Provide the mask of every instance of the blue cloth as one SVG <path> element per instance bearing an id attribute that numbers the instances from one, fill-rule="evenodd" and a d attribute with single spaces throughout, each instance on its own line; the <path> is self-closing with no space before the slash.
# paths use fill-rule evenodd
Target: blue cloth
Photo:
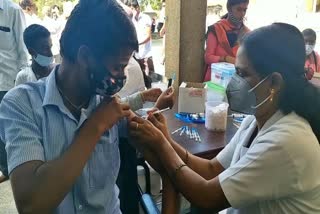
<path id="1" fill-rule="evenodd" d="M 35 83 L 31 83 L 23 84 L 9 91 L 2 101 L 0 108 L 0 138 L 6 145 L 6 149 L 8 156 L 8 162 L 9 174 L 18 166 L 29 161 L 49 161 L 60 157 L 68 148 L 72 142 L 77 131 L 99 103 L 100 99 L 98 96 L 93 96 L 87 109 L 82 109 L 80 120 L 78 122 L 64 105 L 62 98 L 57 88 L 55 70 L 49 76 Z M 120 163 L 118 144 L 119 139 L 118 132 L 118 124 L 104 134 L 96 146 L 94 151 L 72 189 L 57 208 L 55 212 L 60 214 L 87 213 L 121 213 L 119 206 L 119 202 L 118 195 L 119 191 L 115 183 L 118 174 Z M 132 109 L 137 109 L 142 107 L 142 102 L 141 95 L 138 94 L 130 98 L 127 98 Z"/>

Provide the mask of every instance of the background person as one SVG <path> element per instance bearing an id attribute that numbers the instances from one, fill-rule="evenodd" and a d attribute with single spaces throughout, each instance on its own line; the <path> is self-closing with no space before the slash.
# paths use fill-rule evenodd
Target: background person
<path id="1" fill-rule="evenodd" d="M 221 20 L 214 24 L 208 27 L 206 48 L 205 52 L 205 56 L 206 70 L 204 81 L 211 81 L 211 64 L 219 62 L 235 63 L 235 58 L 237 51 L 239 47 L 239 43 L 243 37 L 249 30 L 243 23 L 247 10 L 249 4 L 249 0 L 228 0 L 227 4 L 227 8 L 228 12 Z"/>
<path id="2" fill-rule="evenodd" d="M 317 36 L 315 31 L 311 29 L 307 29 L 302 32 L 302 34 L 303 34 L 306 47 L 306 61 L 305 65 L 306 77 L 309 79 L 307 80 L 311 80 L 314 75 L 315 72 L 319 73 L 320 71 L 320 57 L 318 53 L 314 50 L 316 43 Z"/>
<path id="3" fill-rule="evenodd" d="M 277 23 L 258 29 L 247 35 L 241 44 L 237 54 L 236 65 L 237 71 L 228 85 L 227 93 L 231 110 L 254 115 L 246 118 L 229 144 L 213 160 L 205 160 L 190 154 L 171 139 L 164 116 L 158 115 L 149 115 L 149 121 L 135 117 L 131 123 L 131 136 L 135 137 L 137 146 L 144 152 L 144 156 L 154 168 L 161 172 L 164 182 L 163 199 L 169 208 L 163 213 L 178 213 L 178 192 L 182 193 L 195 206 L 216 212 L 228 208 L 228 214 L 244 213 L 248 214 L 267 213 L 302 213 L 315 214 L 320 213 L 320 178 L 317 173 L 320 166 L 320 116 L 318 112 L 320 104 L 320 91 L 305 78 L 304 66 L 305 62 L 305 46 L 303 37 L 297 28 L 287 24 Z"/>

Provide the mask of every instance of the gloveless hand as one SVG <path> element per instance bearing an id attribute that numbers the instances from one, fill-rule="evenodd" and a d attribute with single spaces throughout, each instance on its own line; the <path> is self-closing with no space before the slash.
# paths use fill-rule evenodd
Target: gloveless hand
<path id="1" fill-rule="evenodd" d="M 129 117 L 131 115 L 130 106 L 126 104 L 121 103 L 119 98 L 117 97 L 113 97 L 111 98 L 105 98 L 99 105 L 91 116 L 90 119 L 94 119 L 96 124 L 98 125 L 98 127 L 99 131 L 103 133 L 104 131 L 108 130 L 114 126 L 119 120 L 125 117 Z"/>
<path id="2" fill-rule="evenodd" d="M 162 109 L 169 108 L 167 107 L 172 108 L 174 106 L 175 98 L 174 88 L 173 87 L 169 87 L 166 91 L 162 92 L 162 94 L 161 94 L 156 102 L 155 107 L 161 110 Z"/>
<path id="3" fill-rule="evenodd" d="M 159 97 L 160 96 L 162 92 L 161 89 L 157 88 L 151 88 L 153 89 L 149 89 L 145 91 L 141 92 L 143 97 L 144 101 L 155 102 L 156 102 Z"/>
<path id="4" fill-rule="evenodd" d="M 166 118 L 161 114 L 158 113 L 154 114 L 150 113 L 148 117 L 148 120 L 157 128 L 162 132 L 165 137 L 169 140 L 171 139 L 171 135 L 168 129 L 167 122 Z"/>
<path id="5" fill-rule="evenodd" d="M 134 145 L 141 150 L 146 149 L 150 149 L 153 151 L 158 151 L 158 148 L 163 144 L 168 143 L 168 142 L 166 138 L 159 129 L 156 128 L 150 121 L 137 117 L 136 117 L 131 120 L 129 125 L 130 127 L 130 135 L 133 140 Z"/>

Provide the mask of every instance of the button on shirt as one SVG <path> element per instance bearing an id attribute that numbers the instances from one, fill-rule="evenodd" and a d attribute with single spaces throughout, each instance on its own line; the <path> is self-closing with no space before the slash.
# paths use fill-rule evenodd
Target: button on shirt
<path id="1" fill-rule="evenodd" d="M 18 166 L 26 162 L 38 160 L 43 162 L 53 160 L 60 157 L 70 146 L 77 131 L 99 103 L 101 99 L 97 96 L 93 96 L 87 109 L 82 109 L 80 120 L 78 122 L 64 105 L 62 98 L 56 86 L 56 72 L 53 70 L 49 76 L 34 83 L 29 83 L 20 85 L 9 91 L 3 100 L 0 106 L 0 138 L 6 145 L 6 149 L 8 156 L 8 165 L 9 173 Z M 103 135 L 97 144 L 94 151 L 72 189 L 65 197 L 59 206 L 56 208 L 55 213 L 62 214 L 69 214 L 82 213 L 91 214 L 121 213 L 119 208 L 118 191 L 116 184 L 120 163 L 118 144 L 118 126 L 117 124 Z M 142 107 L 142 102 L 141 95 L 137 94 L 127 99 L 133 111 Z M 124 122 L 118 125 L 124 126 Z"/>
<path id="2" fill-rule="evenodd" d="M 28 65 L 28 53 L 23 41 L 23 34 L 25 27 L 25 18 L 23 12 L 19 6 L 10 0 L 0 0 L 0 91 L 7 91 L 14 87 L 14 82 L 18 71 L 24 67 Z"/>
<path id="3" fill-rule="evenodd" d="M 147 15 L 142 13 L 140 13 L 137 20 L 134 16 L 132 19 L 132 21 L 134 25 L 136 30 L 139 43 L 144 41 L 147 37 L 147 28 L 151 28 L 152 22 L 151 18 Z M 135 53 L 135 57 L 138 59 L 142 59 L 151 57 L 152 55 L 151 51 L 152 43 L 151 38 L 150 41 L 144 44 L 139 46 L 139 52 L 137 52 Z"/>
<path id="4" fill-rule="evenodd" d="M 271 213 L 278 214 L 316 214 L 320 213 L 320 178 L 319 174 L 320 164 L 320 148 L 319 143 L 308 122 L 293 112 L 285 116 L 281 112 L 277 112 L 273 117 L 269 119 L 259 132 L 257 136 L 248 149 L 248 144 L 249 140 L 257 126 L 256 121 L 254 117 L 249 117 L 245 120 L 236 134 L 229 144 L 218 154 L 217 159 L 226 170 L 219 175 L 219 180 L 223 191 L 232 208 L 228 209 L 228 214 L 267 214 Z"/>

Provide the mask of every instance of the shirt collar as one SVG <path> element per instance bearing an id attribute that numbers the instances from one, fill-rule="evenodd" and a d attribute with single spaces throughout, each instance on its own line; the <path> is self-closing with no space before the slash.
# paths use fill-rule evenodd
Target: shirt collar
<path id="1" fill-rule="evenodd" d="M 56 106 L 60 108 L 64 107 L 64 104 L 61 96 L 58 90 L 56 82 L 56 73 L 59 67 L 60 66 L 56 66 L 52 71 L 49 76 L 45 79 L 45 83 L 46 87 L 45 93 L 43 101 L 43 107 L 45 106 L 52 105 Z"/>
<path id="2" fill-rule="evenodd" d="M 74 119 L 74 117 L 67 108 L 64 104 L 62 97 L 57 87 L 56 80 L 56 74 L 59 68 L 59 65 L 54 68 L 50 74 L 45 80 L 46 89 L 45 92 L 42 106 L 44 107 L 47 106 L 51 106 L 50 105 L 58 107 L 61 112 L 67 115 L 71 118 Z M 80 123 L 78 124 L 82 124 L 81 120 L 82 121 L 86 120 L 86 119 L 90 114 L 93 110 L 99 101 L 98 98 L 100 97 L 96 96 L 93 96 L 90 100 L 89 105 L 87 109 L 82 109 L 82 111 L 84 118 L 80 118 Z"/>
<path id="3" fill-rule="evenodd" d="M 279 109 L 264 125 L 261 130 L 261 132 L 266 130 L 273 125 L 279 120 L 283 117 L 284 117 L 284 115 Z"/>

